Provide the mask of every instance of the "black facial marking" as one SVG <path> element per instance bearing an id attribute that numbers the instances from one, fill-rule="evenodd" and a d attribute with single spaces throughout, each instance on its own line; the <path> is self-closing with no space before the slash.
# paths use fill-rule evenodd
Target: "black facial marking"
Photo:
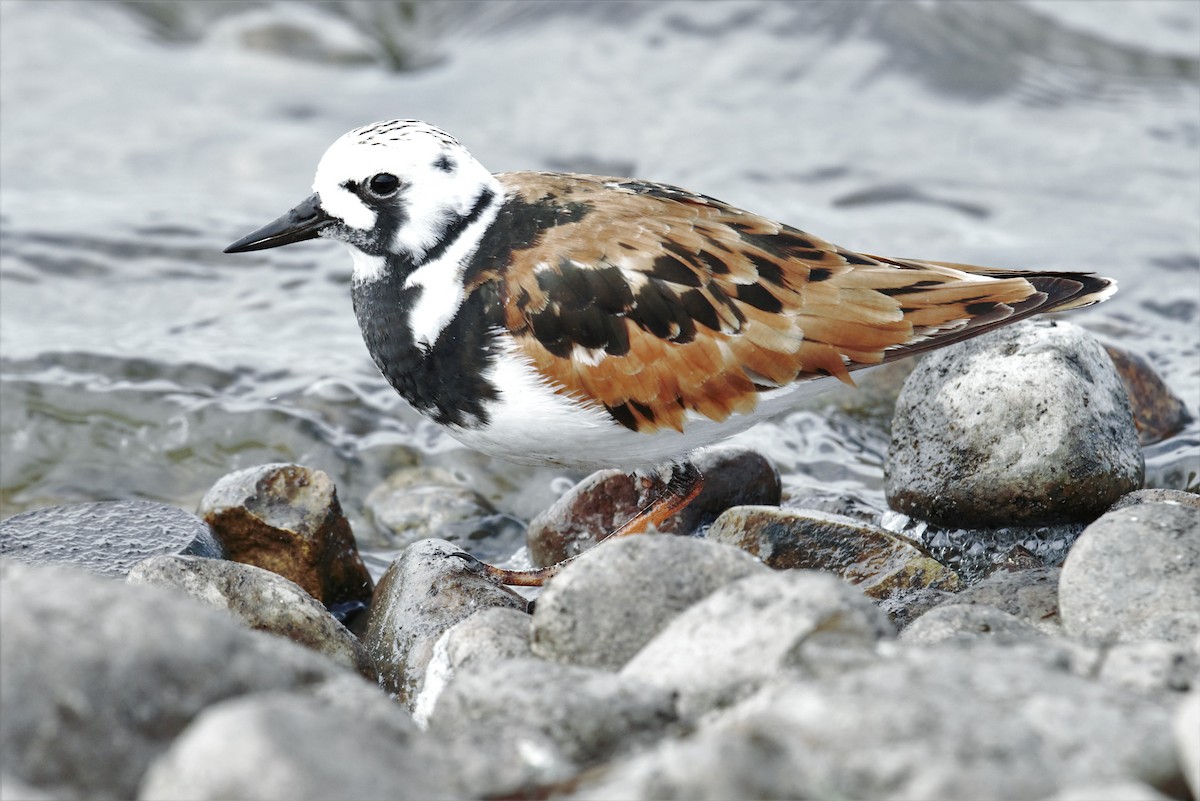
<path id="1" fill-rule="evenodd" d="M 447 154 L 443 153 L 432 163 L 434 168 L 446 173 L 452 173 L 455 169 L 455 163 Z"/>
<path id="2" fill-rule="evenodd" d="M 495 196 L 491 189 L 485 188 L 476 201 L 470 212 L 466 216 L 455 217 L 444 226 L 436 244 L 425 253 L 422 262 L 435 261 L 458 239 L 469 226 L 479 218 L 492 202 Z"/>
<path id="3" fill-rule="evenodd" d="M 769 313 L 776 313 L 782 310 L 782 302 L 760 284 L 745 284 L 737 286 L 737 298 L 743 302 Z"/>

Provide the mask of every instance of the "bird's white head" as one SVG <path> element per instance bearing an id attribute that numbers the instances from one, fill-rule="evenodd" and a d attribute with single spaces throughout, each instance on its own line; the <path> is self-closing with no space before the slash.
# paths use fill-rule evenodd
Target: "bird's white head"
<path id="1" fill-rule="evenodd" d="M 273 247 L 319 236 L 341 240 L 351 247 L 357 278 L 365 278 L 388 254 L 403 258 L 414 266 L 421 264 L 436 247 L 502 191 L 497 180 L 453 137 L 432 125 L 416 120 L 387 120 L 356 129 L 335 140 L 319 162 L 313 186 L 315 194 L 283 216 L 230 246 L 225 252 L 239 252 Z"/>

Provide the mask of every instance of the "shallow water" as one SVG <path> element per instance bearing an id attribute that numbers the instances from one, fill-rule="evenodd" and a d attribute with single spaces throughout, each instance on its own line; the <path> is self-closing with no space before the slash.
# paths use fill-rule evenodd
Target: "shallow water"
<path id="1" fill-rule="evenodd" d="M 318 156 L 343 131 L 382 117 L 421 117 L 449 129 L 491 170 L 547 169 L 629 174 L 693 188 L 868 252 L 1017 267 L 1094 270 L 1121 280 L 1115 300 L 1069 318 L 1149 359 L 1200 419 L 1200 6 L 1192 2 L 1033 2 L 418 4 L 57 3 L 7 0 L 0 13 L 0 518 L 47 503 L 141 497 L 192 507 L 218 476 L 265 461 L 298 461 L 330 472 L 355 527 L 364 531 L 361 500 L 392 468 L 417 463 L 447 466 L 489 496 L 501 512 L 527 520 L 567 485 L 556 471 L 514 467 L 465 451 L 409 410 L 375 372 L 359 336 L 348 298 L 349 259 L 339 245 L 326 242 L 233 257 L 220 248 L 306 197 Z M 886 434 L 869 419 L 808 407 L 737 438 L 776 459 L 791 494 L 836 490 L 880 507 Z M 1200 423 L 1148 451 L 1150 485 L 1195 488 L 1200 467 Z"/>

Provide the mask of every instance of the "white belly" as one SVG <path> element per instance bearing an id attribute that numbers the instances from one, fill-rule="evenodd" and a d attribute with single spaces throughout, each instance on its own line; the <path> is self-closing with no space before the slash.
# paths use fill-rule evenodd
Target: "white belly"
<path id="1" fill-rule="evenodd" d="M 500 356 L 488 379 L 498 387 L 500 399 L 488 405 L 489 423 L 485 428 L 448 428 L 449 434 L 473 449 L 513 462 L 592 470 L 608 467 L 632 469 L 657 465 L 743 431 L 763 419 L 781 412 L 801 399 L 837 384 L 832 378 L 807 381 L 763 393 L 759 405 L 752 414 L 733 416 L 719 423 L 698 415 L 690 415 L 682 432 L 670 430 L 647 433 L 635 432 L 615 422 L 603 407 L 558 393 L 533 367 L 529 361 L 510 350 Z"/>

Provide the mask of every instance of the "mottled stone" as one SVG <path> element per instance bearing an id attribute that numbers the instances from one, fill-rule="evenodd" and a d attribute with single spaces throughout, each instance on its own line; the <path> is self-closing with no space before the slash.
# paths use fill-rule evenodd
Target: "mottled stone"
<path id="1" fill-rule="evenodd" d="M 159 554 L 190 554 L 213 558 L 222 558 L 221 547 L 206 524 L 194 515 L 176 507 L 148 501 L 112 501 L 41 508 L 13 516 L 0 523 L 0 555 L 33 564 L 70 564 L 104 576 L 121 578 L 142 559 Z"/>
<path id="2" fill-rule="evenodd" d="M 492 607 L 504 607 L 524 611 L 528 603 L 520 595 L 472 571 L 463 551 L 445 540 L 427 539 L 413 544 L 394 560 L 380 581 L 369 615 L 365 643 L 375 662 L 381 685 L 406 705 L 412 706 L 421 691 L 435 644 L 447 629 L 481 609 Z"/>
<path id="3" fill-rule="evenodd" d="M 3 656 L 0 684 L 0 764 L 15 777 L 59 797 L 131 798 L 146 767 L 164 750 L 197 713 L 222 699 L 273 689 L 299 689 L 341 676 L 362 681 L 327 658 L 286 640 L 247 629 L 224 614 L 174 592 L 104 579 L 67 567 L 35 567 L 0 559 L 0 652 Z"/>
<path id="4" fill-rule="evenodd" d="M 127 577 L 128 583 L 150 585 L 178 590 L 208 605 L 227 611 L 251 628 L 284 637 L 326 655 L 335 661 L 373 681 L 376 677 L 374 665 L 364 646 L 318 602 L 296 584 L 273 572 L 242 563 L 185 556 L 155 556 L 136 564 Z"/>
<path id="5" fill-rule="evenodd" d="M 971 639 L 982 637 L 998 638 L 1003 641 L 1015 641 L 1035 639 L 1045 636 L 1037 628 L 1013 615 L 991 606 L 980 604 L 947 603 L 931 609 L 908 626 L 900 633 L 900 640 L 910 644 L 931 644 L 948 640 Z"/>
<path id="6" fill-rule="evenodd" d="M 1178 490 L 1158 488 L 1153 488 L 1134 491 L 1122 496 L 1112 505 L 1108 511 L 1113 511 L 1145 503 L 1159 502 L 1174 503 L 1193 509 L 1200 510 L 1200 494 Z"/>
<path id="7" fill-rule="evenodd" d="M 665 490 L 662 475 L 634 476 L 618 470 L 601 470 L 586 478 L 530 523 L 527 538 L 530 557 L 536 565 L 550 565 L 581 553 L 627 522 Z M 766 458 L 754 451 L 730 446 L 716 446 L 696 452 L 692 460 L 703 475 L 705 483 L 699 495 L 685 508 L 666 520 L 658 529 L 662 533 L 691 534 L 716 519 L 725 509 L 742 504 L 779 505 L 782 487 L 778 472 Z"/>
<path id="8" fill-rule="evenodd" d="M 225 701 L 202 712 L 148 770 L 138 795 L 141 800 L 186 799 L 213 801 L 220 799 L 278 799 L 324 801 L 331 799 L 390 799 L 420 801 L 461 797 L 454 777 L 455 769 L 441 744 L 421 732 L 364 719 L 320 700 L 290 693 L 266 693 Z"/>
<path id="9" fill-rule="evenodd" d="M 680 713 L 689 720 L 747 695 L 786 666 L 804 663 L 802 651 L 816 647 L 822 642 L 867 647 L 895 632 L 884 614 L 854 588 L 831 575 L 809 571 L 783 571 L 752 574 L 724 586 L 682 612 L 624 666 L 620 675 L 678 693 Z"/>
<path id="10" fill-rule="evenodd" d="M 1029 525 L 1093 520 L 1124 493 L 1140 488 L 1145 468 L 1127 395 L 1111 360 L 1092 336 L 1076 326 L 1051 320 L 1025 321 L 928 355 L 909 378 L 898 402 L 885 473 L 885 490 L 892 509 L 947 526 L 974 528 L 1007 525 Z"/>
<path id="11" fill-rule="evenodd" d="M 1174 394 L 1148 362 L 1140 355 L 1111 344 L 1105 344 L 1104 348 L 1111 359 L 1129 398 L 1135 425 L 1141 445 L 1150 445 L 1166 439 L 1181 431 L 1192 420 L 1185 403 Z"/>
<path id="12" fill-rule="evenodd" d="M 1063 566 L 1059 586 L 1059 604 L 1062 623 L 1067 634 L 1094 643 L 1126 642 L 1153 639 L 1189 644 L 1200 632 L 1200 511 L 1174 502 L 1137 504 L 1108 513 L 1087 527 L 1070 551 Z"/>
<path id="13" fill-rule="evenodd" d="M 338 615 L 370 605 L 373 583 L 360 557 L 350 526 L 342 512 L 333 483 L 326 473 L 299 465 L 275 464 L 250 468 L 226 475 L 208 491 L 201 503 L 201 515 L 212 528 L 229 559 L 270 570 L 294 582 Z"/>
<path id="14" fill-rule="evenodd" d="M 739 548 L 755 555 L 769 566 L 778 569 L 808 568 L 830 572 L 858 586 L 860 590 L 872 598 L 883 599 L 897 592 L 928 588 L 953 591 L 961 586 L 958 576 L 952 570 L 931 557 L 910 541 L 875 526 L 849 518 L 810 510 L 751 506 L 740 506 L 725 511 L 706 533 L 707 539 Z"/>
<path id="15" fill-rule="evenodd" d="M 1200 674 L 1200 660 L 1188 644 L 1149 640 L 1140 642 L 1118 643 L 1104 649 L 1098 672 L 1098 679 L 1119 684 L 1133 690 L 1144 692 L 1179 692 L 1188 690 Z"/>
<path id="16" fill-rule="evenodd" d="M 1200 798 L 1200 685 L 1194 687 L 1177 709 L 1172 724 L 1177 752 L 1186 781 L 1194 798 Z"/>
<path id="17" fill-rule="evenodd" d="M 1032 569 L 1012 571 L 998 570 L 974 585 L 958 593 L 954 598 L 955 604 L 983 604 L 992 606 L 1017 617 L 1043 630 L 1052 629 L 1058 625 L 1058 590 L 1061 568 L 1040 567 Z"/>
<path id="18" fill-rule="evenodd" d="M 665 535 L 640 535 L 606 541 L 578 558 L 550 581 L 538 599 L 533 616 L 532 647 L 536 656 L 566 663 L 617 670 L 677 614 L 726 583 L 753 573 L 769 571 L 757 559 L 737 549 L 703 540 Z"/>

